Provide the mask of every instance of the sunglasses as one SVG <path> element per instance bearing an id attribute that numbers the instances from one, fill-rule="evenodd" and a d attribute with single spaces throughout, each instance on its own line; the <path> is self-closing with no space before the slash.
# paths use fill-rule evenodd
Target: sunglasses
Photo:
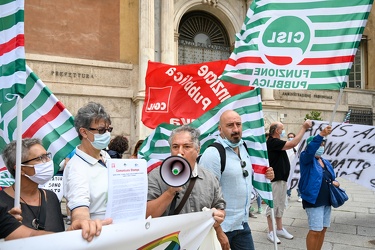
<path id="1" fill-rule="evenodd" d="M 246 162 L 242 160 L 240 162 L 242 170 L 243 175 L 245 178 L 249 176 L 249 175 L 248 171 L 244 169 L 246 166 Z"/>
<path id="2" fill-rule="evenodd" d="M 48 153 L 42 155 L 26 161 L 25 161 L 20 164 L 23 164 L 36 160 L 40 161 L 44 163 L 46 163 L 50 158 L 51 160 L 52 155 L 49 151 Z"/>
<path id="3" fill-rule="evenodd" d="M 110 127 L 106 128 L 89 128 L 89 130 L 93 130 L 98 131 L 99 134 L 104 134 L 106 131 L 111 132 L 112 132 L 113 128 L 114 127 Z"/>

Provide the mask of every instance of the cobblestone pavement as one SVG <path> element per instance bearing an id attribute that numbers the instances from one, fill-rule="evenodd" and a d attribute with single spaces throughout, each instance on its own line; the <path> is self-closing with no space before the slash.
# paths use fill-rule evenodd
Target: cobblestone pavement
<path id="1" fill-rule="evenodd" d="M 342 178 L 338 178 L 341 185 L 347 192 L 349 199 L 341 208 L 332 208 L 331 221 L 331 227 L 327 230 L 322 250 L 352 250 L 375 249 L 375 192 L 370 190 L 355 183 Z M 288 232 L 295 236 L 291 241 L 280 237 L 281 243 L 276 247 L 281 250 L 294 249 L 306 249 L 305 241 L 308 230 L 307 215 L 302 207 L 302 203 L 297 201 L 297 192 L 293 189 L 291 199 L 289 200 L 288 205 L 283 217 L 283 223 Z M 252 231 L 256 249 L 265 250 L 270 250 L 274 249 L 274 244 L 267 240 L 266 236 L 268 229 L 266 218 L 264 214 L 256 214 L 258 218 L 249 218 L 249 224 Z M 263 204 L 263 212 L 267 206 Z"/>

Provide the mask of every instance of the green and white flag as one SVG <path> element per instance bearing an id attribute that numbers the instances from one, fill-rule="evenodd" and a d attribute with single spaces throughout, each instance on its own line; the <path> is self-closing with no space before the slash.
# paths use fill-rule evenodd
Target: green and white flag
<path id="1" fill-rule="evenodd" d="M 201 144 L 201 152 L 203 152 L 209 145 L 213 143 L 219 134 L 218 129 L 219 118 L 225 110 L 234 110 L 240 114 L 243 124 L 243 139 L 247 144 L 252 165 L 254 172 L 253 181 L 253 185 L 265 202 L 271 207 L 273 207 L 272 190 L 271 185 L 269 180 L 265 178 L 265 173 L 268 166 L 269 166 L 265 134 L 262 106 L 260 95 L 260 88 L 234 96 L 215 107 L 201 116 L 189 125 L 200 130 L 201 134 L 200 140 Z M 170 156 L 170 149 L 168 140 L 172 130 L 179 126 L 163 123 L 156 128 L 151 135 L 147 137 L 143 143 L 137 157 L 145 159 L 148 163 L 148 172 L 160 165 L 162 160 Z"/>
<path id="2" fill-rule="evenodd" d="M 241 85 L 267 88 L 295 90 L 300 89 L 335 89 L 344 88 L 358 47 L 374 0 L 254 0 L 249 9 L 241 30 L 236 36 L 235 48 L 222 75 L 221 80 Z"/>
<path id="3" fill-rule="evenodd" d="M 53 160 L 56 173 L 59 168 L 59 164 L 80 142 L 79 138 L 74 126 L 73 116 L 47 87 L 32 71 L 29 67 L 27 67 L 26 92 L 23 101 L 23 105 L 22 138 L 37 138 L 41 139 L 43 145 L 47 151 L 52 153 Z M 17 108 L 16 99 L 2 104 L 0 108 L 0 153 L 8 143 L 16 138 L 17 126 Z M 0 186 L 8 186 L 13 183 L 13 179 L 6 170 L 2 159 L 0 156 Z"/>
<path id="4" fill-rule="evenodd" d="M 0 105 L 3 103 L 12 99 L 17 95 L 23 97 L 25 90 L 26 68 L 24 42 L 24 0 L 2 0 L 0 3 Z"/>

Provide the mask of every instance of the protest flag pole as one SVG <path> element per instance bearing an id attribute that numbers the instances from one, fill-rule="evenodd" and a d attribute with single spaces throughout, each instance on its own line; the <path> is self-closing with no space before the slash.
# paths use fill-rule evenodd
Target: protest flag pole
<path id="1" fill-rule="evenodd" d="M 274 250 L 277 250 L 278 249 L 277 244 L 277 240 L 276 242 L 277 237 L 276 233 L 277 227 L 274 214 L 274 209 L 272 206 L 271 211 L 271 217 L 273 232 L 273 236 L 274 242 L 273 240 L 274 246 Z"/>
<path id="2" fill-rule="evenodd" d="M 16 148 L 16 157 L 15 186 L 14 207 L 16 207 L 20 208 L 20 195 L 21 175 L 21 166 L 22 146 L 22 99 L 19 95 L 17 98 L 17 121 Z"/>
<path id="3" fill-rule="evenodd" d="M 343 86 L 342 84 L 340 90 L 340 91 L 333 111 L 332 114 L 331 118 L 329 122 L 329 125 L 332 125 L 333 120 L 337 110 L 339 104 L 342 97 L 344 87 Z M 348 80 L 348 75 L 347 75 L 344 82 L 346 82 L 347 84 Z"/>

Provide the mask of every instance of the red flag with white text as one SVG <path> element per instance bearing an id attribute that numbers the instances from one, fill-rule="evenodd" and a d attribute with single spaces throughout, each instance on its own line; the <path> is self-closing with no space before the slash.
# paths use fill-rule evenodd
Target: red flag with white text
<path id="1" fill-rule="evenodd" d="M 233 96 L 253 89 L 253 87 L 236 85 L 222 81 L 218 79 L 227 63 L 226 59 L 220 61 L 206 62 L 198 64 L 182 65 L 171 65 L 149 61 L 146 77 L 146 94 L 142 114 L 142 121 L 144 125 L 150 128 L 154 128 L 163 123 L 168 123 L 176 125 L 188 124 L 196 119 L 219 104 Z"/>

